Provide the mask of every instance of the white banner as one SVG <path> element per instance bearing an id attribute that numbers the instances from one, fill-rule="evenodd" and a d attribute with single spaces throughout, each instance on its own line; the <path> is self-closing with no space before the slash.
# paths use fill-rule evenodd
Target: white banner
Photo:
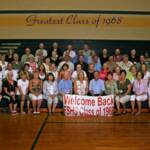
<path id="1" fill-rule="evenodd" d="M 72 95 L 66 94 L 63 98 L 64 109 L 66 117 L 67 116 L 112 116 L 114 108 L 114 97 L 113 95 L 105 96 L 90 96 Z"/>

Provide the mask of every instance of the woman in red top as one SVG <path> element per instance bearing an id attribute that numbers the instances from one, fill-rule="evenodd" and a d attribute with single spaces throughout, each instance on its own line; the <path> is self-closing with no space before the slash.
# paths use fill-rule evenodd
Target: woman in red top
<path id="1" fill-rule="evenodd" d="M 104 63 L 103 66 L 102 70 L 99 72 L 99 76 L 101 80 L 106 80 L 107 75 L 109 71 L 107 63 Z"/>

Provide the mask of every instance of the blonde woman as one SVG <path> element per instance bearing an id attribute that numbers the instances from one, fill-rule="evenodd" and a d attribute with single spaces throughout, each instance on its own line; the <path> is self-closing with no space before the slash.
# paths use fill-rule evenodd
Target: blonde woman
<path id="1" fill-rule="evenodd" d="M 88 91 L 88 83 L 86 78 L 85 77 L 84 72 L 79 72 L 77 78 L 74 82 L 74 94 L 81 95 L 87 95 Z"/>
<path id="2" fill-rule="evenodd" d="M 17 84 L 18 86 L 20 98 L 21 101 L 20 106 L 20 110 L 21 114 L 25 114 L 23 107 L 24 109 L 24 104 L 26 98 L 27 100 L 27 105 L 28 113 L 30 113 L 30 109 L 29 106 L 30 104 L 28 96 L 27 98 L 28 93 L 29 83 L 28 77 L 28 73 L 24 71 L 21 71 L 20 74 L 20 79 L 19 79 Z"/>

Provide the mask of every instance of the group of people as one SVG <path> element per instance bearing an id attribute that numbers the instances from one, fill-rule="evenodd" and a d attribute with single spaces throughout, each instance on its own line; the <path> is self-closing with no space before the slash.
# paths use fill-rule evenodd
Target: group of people
<path id="1" fill-rule="evenodd" d="M 24 54 L 20 57 L 18 53 L 11 50 L 6 54 L 0 55 L 0 101 L 6 101 L 9 107 L 10 113 L 16 114 L 19 108 L 20 114 L 25 114 L 24 108 L 25 100 L 27 101 L 27 110 L 30 114 L 30 104 L 32 104 L 33 110 L 33 114 L 40 114 L 40 109 L 43 99 L 47 101 L 47 104 L 49 115 L 55 112 L 55 110 L 59 101 L 63 104 L 63 97 L 65 94 L 88 95 L 94 96 L 105 95 L 114 95 L 117 110 L 116 115 L 125 114 L 126 112 L 126 103 L 130 101 L 132 114 L 140 115 L 142 107 L 142 102 L 147 100 L 150 109 L 150 61 L 149 52 L 138 56 L 135 49 L 131 50 L 129 55 L 122 53 L 121 49 L 117 48 L 110 54 L 106 48 L 99 50 L 99 54 L 94 50 L 91 49 L 88 44 L 84 44 L 81 50 L 75 51 L 72 45 L 68 45 L 64 52 L 55 41 L 50 49 L 46 51 L 44 43 L 40 43 L 38 49 L 32 55 L 30 48 L 25 48 Z M 135 113 L 135 103 L 137 103 L 138 108 L 138 112 Z M 123 112 L 120 111 L 121 104 L 123 108 Z"/>

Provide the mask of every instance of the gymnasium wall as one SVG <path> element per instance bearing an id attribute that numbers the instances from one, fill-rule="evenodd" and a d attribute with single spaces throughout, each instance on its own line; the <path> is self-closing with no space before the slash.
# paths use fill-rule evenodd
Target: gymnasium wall
<path id="1" fill-rule="evenodd" d="M 70 42 L 74 44 L 75 47 L 81 47 L 81 45 L 85 43 L 89 43 L 95 49 L 99 51 L 102 47 L 107 47 L 111 50 L 117 47 L 119 47 L 127 51 L 131 48 L 136 48 L 143 51 L 148 51 L 150 44 L 150 1 L 146 0 L 89 0 L 73 0 L 75 1 L 67 0 L 43 0 L 0 0 L 0 45 L 3 43 L 4 48 L 5 42 L 20 42 L 20 46 L 16 48 L 22 51 L 24 47 L 24 43 L 29 44 L 34 50 L 37 46 L 36 41 L 38 42 L 47 40 L 47 46 L 55 40 L 61 42 L 63 49 L 65 49 L 65 45 Z M 1 50 L 5 49 L 0 46 L 0 51 Z"/>

